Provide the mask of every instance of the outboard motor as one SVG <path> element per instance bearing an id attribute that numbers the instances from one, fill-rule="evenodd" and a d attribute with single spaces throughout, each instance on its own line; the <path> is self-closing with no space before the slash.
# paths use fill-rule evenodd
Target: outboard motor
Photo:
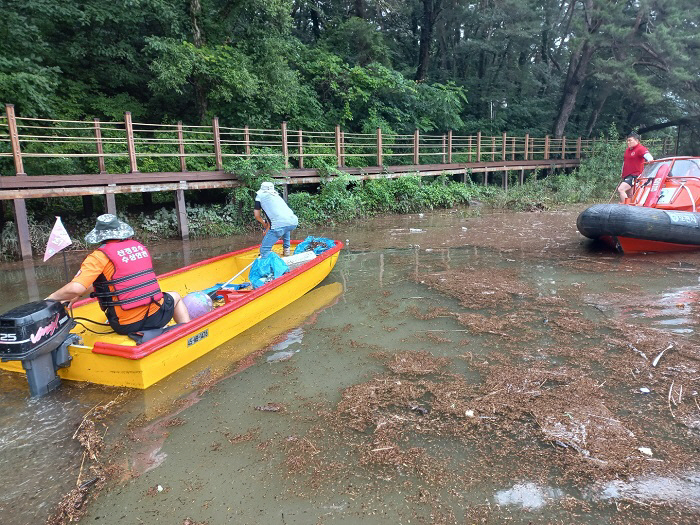
<path id="1" fill-rule="evenodd" d="M 19 360 L 26 371 L 31 397 L 42 396 L 60 387 L 60 379 L 56 373 L 59 368 L 68 367 L 72 359 L 68 351 L 68 345 L 79 343 L 80 337 L 69 332 L 76 325 L 62 303 L 54 300 L 44 300 L 26 304 L 13 309 L 0 317 L 0 358 L 3 362 Z"/>

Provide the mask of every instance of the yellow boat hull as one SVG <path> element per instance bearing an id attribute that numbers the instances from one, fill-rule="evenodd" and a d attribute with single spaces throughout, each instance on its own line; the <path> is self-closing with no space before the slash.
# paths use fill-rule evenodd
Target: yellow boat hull
<path id="1" fill-rule="evenodd" d="M 332 271 L 343 243 L 336 241 L 336 246 L 307 263 L 251 292 L 240 293 L 240 297 L 189 323 L 178 325 L 164 334 L 139 346 L 128 337 L 115 334 L 95 335 L 79 325 L 71 331 L 81 336 L 84 344 L 68 346 L 73 359 L 69 367 L 60 369 L 56 372 L 62 379 L 88 382 L 112 386 L 145 389 L 194 361 L 288 305 L 314 288 Z M 158 278 L 162 290 L 179 292 L 183 297 L 190 292 L 209 288 L 218 281 L 224 281 L 242 270 L 255 259 L 259 250 L 257 246 L 204 261 L 164 275 Z M 106 318 L 94 298 L 75 304 L 73 316 L 102 321 Z M 0 363 L 0 369 L 24 373 L 19 361 Z M 249 278 L 246 270 L 234 283 L 244 282 Z M 276 245 L 275 249 L 278 253 L 282 245 Z"/>

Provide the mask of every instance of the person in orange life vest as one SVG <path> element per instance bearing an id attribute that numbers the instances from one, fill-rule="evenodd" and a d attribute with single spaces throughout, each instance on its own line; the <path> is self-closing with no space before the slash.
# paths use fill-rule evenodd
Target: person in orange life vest
<path id="1" fill-rule="evenodd" d="M 72 303 L 90 290 L 92 297 L 97 297 L 101 307 L 105 311 L 109 324 L 116 333 L 123 334 L 165 327 L 173 317 L 176 323 L 187 323 L 190 319 L 188 311 L 177 292 L 162 292 L 157 282 L 149 251 L 140 243 L 130 238 L 135 234 L 130 226 L 110 213 L 98 216 L 95 228 L 86 235 L 85 239 L 88 244 L 101 244 L 98 248 L 86 257 L 73 280 L 46 298 Z"/>
<path id="2" fill-rule="evenodd" d="M 645 146 L 640 143 L 640 137 L 637 133 L 631 132 L 626 139 L 627 147 L 624 154 L 623 161 L 623 165 L 621 174 L 622 180 L 617 189 L 620 199 L 622 205 L 631 195 L 630 191 L 637 177 L 642 173 L 645 161 L 652 161 L 653 157 L 649 152 Z"/>

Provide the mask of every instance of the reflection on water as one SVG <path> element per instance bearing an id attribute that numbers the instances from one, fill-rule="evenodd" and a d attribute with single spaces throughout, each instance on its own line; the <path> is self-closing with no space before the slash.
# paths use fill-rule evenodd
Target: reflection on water
<path id="1" fill-rule="evenodd" d="M 0 513 L 4 517 L 1 521 L 20 525 L 42 523 L 65 492 L 72 489 L 75 485 L 82 457 L 82 448 L 73 438 L 73 434 L 85 413 L 96 404 L 108 401 L 116 396 L 115 391 L 90 386 L 77 388 L 73 385 L 65 385 L 52 395 L 39 399 L 29 399 L 26 380 L 18 375 L 3 372 L 0 376 L 0 478 L 2 482 L 0 493 Z"/>
<path id="2" fill-rule="evenodd" d="M 278 343 L 271 348 L 271 354 L 267 356 L 266 360 L 269 362 L 283 361 L 291 358 L 296 353 L 301 350 L 298 348 L 290 350 L 285 350 L 296 343 L 300 344 L 303 339 L 303 328 L 298 328 L 291 331 L 284 340 Z"/>
<path id="3" fill-rule="evenodd" d="M 652 477 L 625 482 L 620 480 L 611 481 L 596 489 L 597 495 L 592 496 L 603 500 L 630 499 L 646 502 L 656 502 L 661 501 L 671 503 L 678 503 L 695 507 L 700 507 L 700 475 L 696 472 L 689 472 L 680 477 Z"/>
<path id="4" fill-rule="evenodd" d="M 502 505 L 518 506 L 528 510 L 533 509 L 538 509 L 545 506 L 549 501 L 561 498 L 564 494 L 562 490 L 544 486 L 544 487 L 531 482 L 515 484 L 512 488 L 496 492 L 494 499 L 497 504 Z"/>
<path id="5" fill-rule="evenodd" d="M 577 523 L 609 523 L 616 510 L 612 502 L 625 498 L 681 504 L 686 511 L 698 498 L 698 477 L 687 476 L 679 486 L 671 476 L 589 486 L 584 498 L 568 479 L 531 462 L 525 452 L 558 446 L 497 428 L 495 415 L 471 411 L 462 422 L 496 430 L 485 451 L 472 443 L 421 433 L 421 420 L 430 421 L 430 398 L 413 408 L 398 403 L 382 424 L 386 427 L 414 417 L 418 427 L 409 444 L 426 451 L 454 482 L 447 487 L 424 481 L 407 465 L 373 465 L 367 458 L 351 463 L 358 447 L 334 443 L 330 430 L 323 425 L 349 388 L 377 380 L 376 375 L 387 371 L 380 357 L 410 350 L 450 359 L 449 370 L 473 386 L 485 381 L 480 366 L 507 358 L 514 347 L 533 348 L 522 368 L 566 364 L 567 358 L 547 355 L 547 346 L 561 344 L 550 338 L 557 308 L 527 320 L 535 336 L 518 341 L 469 328 L 444 312 L 462 312 L 460 302 L 420 283 L 417 276 L 444 271 L 469 272 L 475 281 L 491 282 L 509 271 L 532 292 L 513 313 L 526 312 L 527 301 L 543 299 L 592 321 L 603 318 L 634 326 L 651 326 L 693 342 L 698 264 L 692 254 L 628 258 L 593 250 L 575 231 L 575 212 L 508 214 L 456 210 L 401 217 L 378 218 L 332 231 L 302 232 L 350 240 L 330 278 L 311 296 L 301 300 L 145 392 L 135 392 L 109 423 L 108 442 L 124 441 L 112 458 L 136 478 L 100 496 L 85 520 L 108 523 L 128 509 L 129 523 L 182 523 L 186 518 L 209 523 L 403 523 L 550 522 L 570 522 L 572 504 L 590 511 L 577 514 Z M 99 387 L 68 385 L 44 400 L 29 401 L 23 381 L 0 372 L 1 475 L 13 480 L 0 495 L 0 510 L 20 523 L 36 523 L 76 478 L 82 453 L 70 438 L 83 413 L 96 404 L 115 398 L 116 391 Z M 252 236 L 249 241 L 236 239 L 163 243 L 152 250 L 160 273 L 222 252 L 256 243 Z M 13 289 L 13 300 L 20 305 L 34 292 L 22 266 L 11 266 L 0 274 L 0 287 Z M 61 261 L 36 268 L 36 287 L 41 297 L 62 283 Z M 300 451 L 300 459 L 321 460 L 316 471 L 297 473 L 290 466 L 290 451 Z M 581 339 L 572 346 L 581 354 L 601 346 L 572 332 Z M 10 502 L 32 498 L 41 505 L 31 511 L 16 509 Z M 498 448 L 515 442 L 524 455 L 499 456 Z M 640 405 L 658 396 L 656 386 L 650 395 L 638 395 Z M 126 428 L 127 422 L 141 414 L 144 425 Z M 386 446 L 377 439 L 369 453 L 381 453 Z M 371 441 L 373 429 L 356 432 Z M 265 405 L 283 407 L 278 411 L 260 411 Z M 484 303 L 496 292 L 484 289 Z M 33 444 L 43 453 L 30 454 Z M 337 445 L 320 449 L 323 442 Z M 161 485 L 163 492 L 148 490 Z"/>

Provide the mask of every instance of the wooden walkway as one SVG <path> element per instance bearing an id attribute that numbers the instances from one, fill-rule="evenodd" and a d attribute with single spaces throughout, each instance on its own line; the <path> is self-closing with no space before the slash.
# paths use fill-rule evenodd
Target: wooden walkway
<path id="1" fill-rule="evenodd" d="M 527 171 L 577 168 L 582 156 L 593 152 L 594 140 L 508 135 L 455 135 L 451 131 L 438 135 L 421 134 L 417 129 L 413 134 L 383 134 L 380 128 L 373 134 L 345 133 L 337 125 L 333 132 L 288 130 L 285 122 L 277 129 L 234 128 L 221 126 L 217 117 L 210 126 L 134 123 L 128 111 L 122 122 L 73 121 L 18 117 L 9 103 L 0 117 L 0 164 L 4 172 L 0 178 L 0 201 L 12 200 L 22 258 L 32 258 L 25 202 L 27 198 L 57 198 L 71 196 L 104 196 L 107 212 L 116 213 L 115 193 L 173 192 L 181 238 L 189 238 L 184 190 L 230 188 L 240 185 L 236 174 L 225 169 L 225 163 L 231 158 L 273 157 L 282 160 L 284 168 L 271 175 L 283 186 L 285 196 L 289 185 L 319 183 L 323 178 L 318 170 L 304 166 L 321 160 L 356 179 L 394 178 L 406 175 L 434 176 L 443 174 L 461 176 L 463 181 L 479 173 L 484 185 L 498 172 L 504 189 L 515 172 L 515 182 L 522 184 Z M 68 160 L 76 174 L 31 174 L 46 172 L 46 161 L 52 159 Z M 171 171 L 141 172 L 138 165 L 147 163 L 171 167 Z"/>

